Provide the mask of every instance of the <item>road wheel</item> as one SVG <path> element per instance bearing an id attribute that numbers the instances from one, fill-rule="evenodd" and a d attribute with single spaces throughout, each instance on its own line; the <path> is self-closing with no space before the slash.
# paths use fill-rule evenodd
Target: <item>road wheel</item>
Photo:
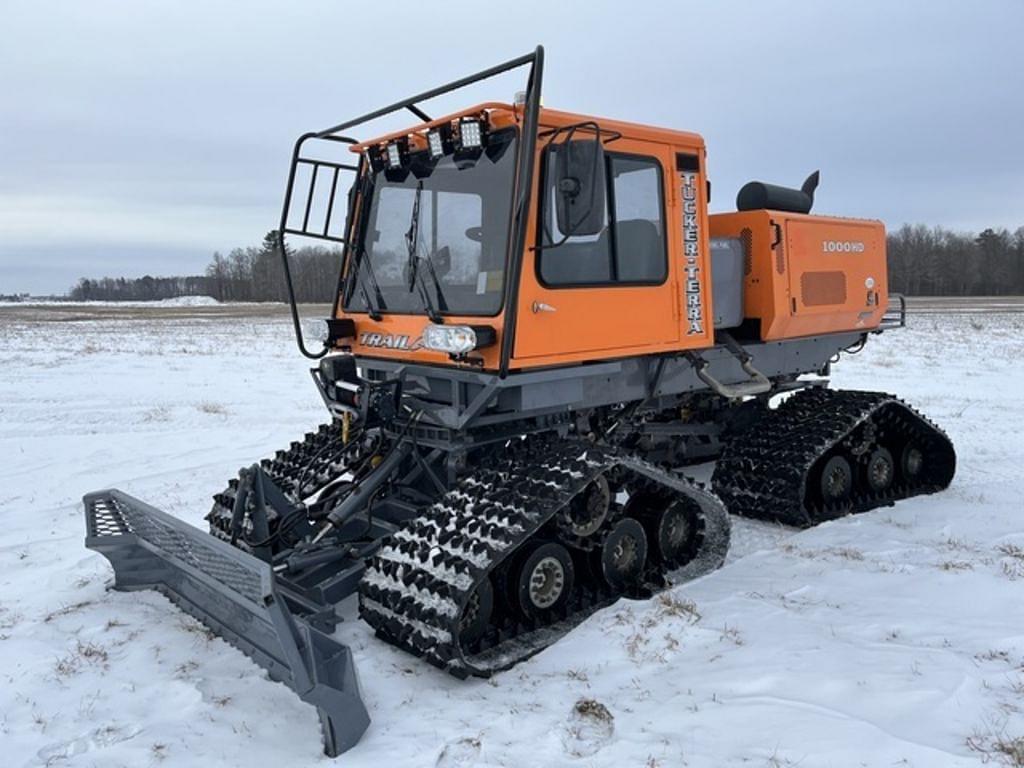
<path id="1" fill-rule="evenodd" d="M 830 458 L 825 464 L 822 470 L 820 488 L 823 501 L 827 505 L 839 503 L 846 500 L 851 495 L 853 484 L 853 475 L 849 461 L 843 456 L 837 455 Z"/>
<path id="2" fill-rule="evenodd" d="M 567 602 L 572 590 L 574 579 L 574 569 L 571 557 L 567 549 L 558 543 L 551 542 L 537 545 L 523 561 L 518 571 L 517 582 L 518 601 L 520 609 L 528 616 L 537 616 L 560 609 Z"/>
<path id="3" fill-rule="evenodd" d="M 611 493 L 608 482 L 603 475 L 599 475 L 587 485 L 585 489 L 573 499 L 567 510 L 567 514 L 570 530 L 576 536 L 583 538 L 593 535 L 599 530 L 607 518 L 611 501 Z"/>
<path id="4" fill-rule="evenodd" d="M 459 638 L 464 643 L 471 643 L 479 639 L 485 631 L 490 621 L 494 606 L 494 591 L 489 577 L 483 580 L 474 591 L 459 621 Z"/>
<path id="5" fill-rule="evenodd" d="M 643 526 L 634 518 L 624 517 L 617 522 L 607 536 L 602 546 L 600 556 L 602 573 L 609 586 L 618 591 L 623 591 L 638 582 L 642 576 L 647 556 L 647 538 Z"/>
<path id="6" fill-rule="evenodd" d="M 658 561 L 671 566 L 682 565 L 690 556 L 698 535 L 698 521 L 692 509 L 686 502 L 676 501 L 649 518 L 646 528 L 653 550 L 652 554 Z"/>
<path id="7" fill-rule="evenodd" d="M 901 459 L 901 468 L 904 479 L 911 482 L 916 481 L 922 473 L 924 466 L 924 455 L 922 450 L 913 443 L 909 443 L 903 448 Z"/>
<path id="8" fill-rule="evenodd" d="M 866 478 L 868 486 L 875 492 L 882 492 L 886 490 L 892 485 L 895 474 L 895 465 L 891 452 L 883 447 L 878 447 L 872 453 L 868 461 L 866 469 Z"/>

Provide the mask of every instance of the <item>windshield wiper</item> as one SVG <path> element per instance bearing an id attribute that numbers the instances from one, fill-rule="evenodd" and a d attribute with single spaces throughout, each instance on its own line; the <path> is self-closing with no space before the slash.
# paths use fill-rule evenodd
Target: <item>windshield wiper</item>
<path id="1" fill-rule="evenodd" d="M 431 300 L 424 284 L 422 275 L 419 270 L 419 262 L 421 257 L 417 256 L 419 227 L 420 201 L 423 188 L 422 180 L 417 183 L 410 220 L 409 228 L 405 234 L 408 256 L 407 264 L 408 282 L 408 289 L 410 293 L 417 287 L 421 303 L 432 323 L 443 324 L 443 318 L 436 310 Z M 433 271 L 433 266 L 428 257 L 428 263 Z M 436 273 L 434 274 L 435 285 L 437 283 Z"/>
<path id="2" fill-rule="evenodd" d="M 429 274 L 434 286 L 439 307 L 441 311 L 447 311 L 449 308 L 443 292 L 442 285 L 438 277 L 432 257 L 429 253 L 423 260 L 427 263 Z"/>
<path id="3" fill-rule="evenodd" d="M 376 279 L 369 257 L 364 247 L 357 254 L 357 262 L 354 277 L 355 285 L 358 286 L 371 319 L 378 321 L 383 317 L 381 309 L 385 304 L 379 284 Z M 376 297 L 376 302 L 372 301 L 367 287 L 360 274 L 364 262 L 366 266 L 366 273 L 370 280 Z"/>
<path id="4" fill-rule="evenodd" d="M 408 290 L 411 292 L 415 286 L 418 268 L 418 261 L 416 253 L 418 241 L 420 204 L 423 187 L 423 183 L 421 179 L 417 184 L 415 191 L 409 227 L 405 235 L 405 240 L 407 248 L 407 266 Z"/>
<path id="5" fill-rule="evenodd" d="M 443 318 L 437 310 L 429 296 L 429 292 L 426 287 L 422 273 L 417 270 L 417 275 L 418 279 L 417 283 L 421 304 L 426 312 L 431 322 L 438 324 L 443 324 Z M 417 263 L 422 257 L 414 257 Z M 436 286 L 436 275 L 434 278 Z"/>

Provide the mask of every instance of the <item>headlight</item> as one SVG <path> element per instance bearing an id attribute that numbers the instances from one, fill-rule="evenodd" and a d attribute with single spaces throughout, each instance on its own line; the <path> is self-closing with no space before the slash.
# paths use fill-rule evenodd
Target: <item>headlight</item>
<path id="1" fill-rule="evenodd" d="M 494 329 L 490 326 L 438 325 L 427 325 L 423 331 L 422 342 L 424 348 L 436 351 L 447 352 L 453 355 L 463 355 L 475 349 L 479 349 L 490 345 L 494 343 L 496 336 Z"/>

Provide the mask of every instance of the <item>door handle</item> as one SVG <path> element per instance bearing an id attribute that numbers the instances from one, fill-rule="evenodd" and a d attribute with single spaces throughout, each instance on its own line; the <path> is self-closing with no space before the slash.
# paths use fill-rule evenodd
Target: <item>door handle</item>
<path id="1" fill-rule="evenodd" d="M 542 312 L 555 312 L 557 311 L 555 307 L 545 303 L 537 301 L 532 302 L 532 311 L 536 314 Z"/>

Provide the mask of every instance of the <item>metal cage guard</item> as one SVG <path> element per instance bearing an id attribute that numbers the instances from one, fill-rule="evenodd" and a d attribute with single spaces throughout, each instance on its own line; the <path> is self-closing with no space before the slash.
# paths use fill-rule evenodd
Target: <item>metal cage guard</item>
<path id="1" fill-rule="evenodd" d="M 278 230 L 278 240 L 297 344 L 301 353 L 311 359 L 319 359 L 329 352 L 328 346 L 317 352 L 310 351 L 305 345 L 285 241 L 287 233 L 343 244 L 342 273 L 350 255 L 350 235 L 356 195 L 349 197 L 344 235 L 332 234 L 331 227 L 339 178 L 341 171 L 361 174 L 363 159 L 356 165 L 334 162 L 303 155 L 303 147 L 312 139 L 354 144 L 358 141 L 341 132 L 406 108 L 424 123 L 431 120 L 416 104 L 526 65 L 530 66 L 525 99 L 523 126 L 515 177 L 512 236 L 506 261 L 509 272 L 505 290 L 505 332 L 502 339 L 500 374 L 503 378 L 507 373 L 513 344 L 518 292 L 518 276 L 527 235 L 526 226 L 537 136 L 543 63 L 543 46 L 538 47 L 532 52 L 323 130 L 304 134 L 295 142 Z M 301 227 L 288 227 L 299 166 L 311 168 L 310 184 L 306 194 Z M 310 227 L 310 217 L 321 169 L 326 169 L 331 178 L 326 213 L 321 227 Z M 336 312 L 338 299 L 336 294 L 334 307 Z"/>

